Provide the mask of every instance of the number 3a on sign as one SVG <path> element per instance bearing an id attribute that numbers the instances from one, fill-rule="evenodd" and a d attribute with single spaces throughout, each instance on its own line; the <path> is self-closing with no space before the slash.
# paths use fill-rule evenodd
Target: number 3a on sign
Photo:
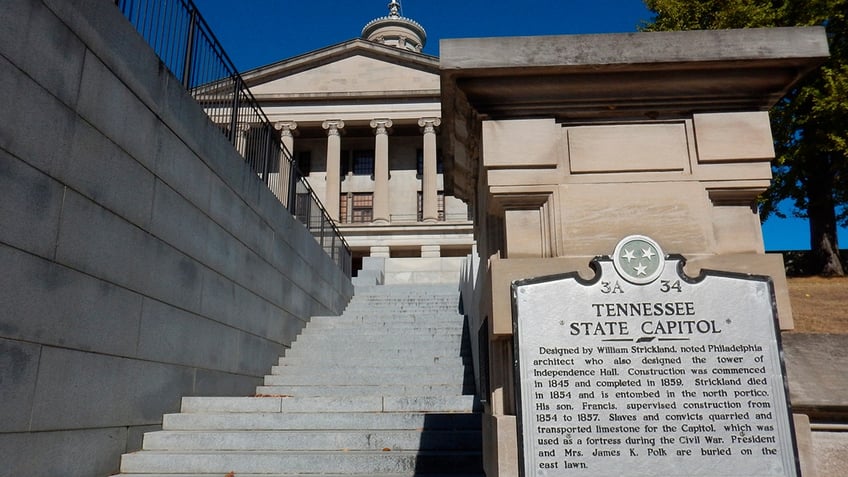
<path id="1" fill-rule="evenodd" d="M 601 282 L 601 293 L 606 294 L 623 294 L 624 292 L 618 281 L 613 282 L 615 283 L 609 282 Z"/>

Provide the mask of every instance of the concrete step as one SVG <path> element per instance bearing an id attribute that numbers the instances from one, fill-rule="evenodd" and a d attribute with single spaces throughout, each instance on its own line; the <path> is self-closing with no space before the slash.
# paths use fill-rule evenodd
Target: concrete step
<path id="1" fill-rule="evenodd" d="M 410 340 L 417 339 L 442 340 L 460 340 L 468 334 L 460 326 L 442 327 L 410 324 L 381 326 L 345 325 L 336 326 L 332 325 L 315 325 L 309 324 L 298 337 L 298 339 L 308 338 L 317 339 L 349 339 L 354 338 L 366 340 L 373 339 L 406 338 Z"/>
<path id="2" fill-rule="evenodd" d="M 434 284 L 423 284 L 409 285 L 395 284 L 393 285 L 384 285 L 373 287 L 366 287 L 361 290 L 357 290 L 356 297 L 360 298 L 370 296 L 398 296 L 402 297 L 409 296 L 454 296 L 459 297 L 458 285 Z"/>
<path id="3" fill-rule="evenodd" d="M 392 342 L 407 345 L 411 345 L 423 342 L 432 342 L 459 343 L 463 341 L 464 334 L 456 330 L 404 329 L 393 329 L 389 330 L 375 329 L 352 329 L 348 330 L 338 329 L 328 329 L 324 332 L 315 332 L 309 329 L 299 336 L 293 344 L 299 343 L 322 344 L 320 343 L 357 342 L 370 344 L 376 342 Z"/>
<path id="4" fill-rule="evenodd" d="M 334 355 L 330 356 L 308 357 L 288 356 L 284 356 L 279 359 L 278 363 L 282 366 L 314 366 L 318 365 L 330 368 L 334 367 L 341 368 L 357 366 L 368 367 L 390 367 L 397 368 L 398 362 L 394 360 L 379 356 L 358 357 L 356 363 L 340 355 Z M 470 355 L 463 354 L 458 356 L 435 356 L 422 358 L 410 363 L 413 366 L 445 365 L 448 366 L 471 366 L 471 359 Z"/>
<path id="5" fill-rule="evenodd" d="M 343 345 L 347 347 L 378 346 L 382 347 L 399 346 L 404 347 L 446 345 L 454 346 L 467 345 L 463 339 L 461 333 L 453 332 L 418 332 L 394 329 L 390 331 L 376 330 L 363 333 L 349 333 L 345 331 L 322 333 L 313 333 L 312 330 L 308 330 L 293 342 L 291 346 L 302 345 L 332 347 Z"/>
<path id="6" fill-rule="evenodd" d="M 336 355 L 332 356 L 293 356 L 280 358 L 281 365 L 286 366 L 296 367 L 300 366 L 315 367 L 327 369 L 343 369 L 351 364 L 341 356 Z M 443 356 L 435 355 L 415 358 L 414 363 L 415 367 L 446 365 L 453 367 L 466 366 L 470 364 L 472 356 L 464 354 L 463 355 Z M 359 363 L 364 368 L 384 368 L 397 369 L 397 358 L 387 357 L 380 355 L 376 356 L 359 357 Z"/>
<path id="7" fill-rule="evenodd" d="M 471 350 L 467 349 L 410 348 L 400 349 L 383 349 L 377 348 L 373 350 L 364 344 L 350 349 L 338 348 L 323 349 L 315 348 L 306 349 L 302 348 L 290 348 L 286 350 L 285 357 L 310 358 L 332 360 L 347 359 L 349 363 L 356 363 L 360 361 L 367 363 L 382 359 L 397 359 L 418 364 L 439 357 L 447 358 L 461 356 L 467 356 L 471 354 Z M 398 367 L 404 364 L 398 361 Z"/>
<path id="8" fill-rule="evenodd" d="M 310 323 L 301 332 L 300 337 L 312 335 L 343 336 L 361 336 L 365 338 L 375 335 L 380 336 L 392 335 L 413 334 L 424 336 L 458 335 L 462 336 L 466 333 L 462 325 L 447 325 L 435 326 L 430 324 L 404 323 L 395 324 L 383 323 L 376 325 L 350 324 L 314 324 Z"/>
<path id="9" fill-rule="evenodd" d="M 462 320 L 455 317 L 445 318 L 436 318 L 413 316 L 369 315 L 365 316 L 344 315 L 329 317 L 325 320 L 317 320 L 314 318 L 308 322 L 310 326 L 319 326 L 323 329 L 329 325 L 335 325 L 332 327 L 361 329 L 366 330 L 385 330 L 392 326 L 399 325 L 407 325 L 404 329 L 410 325 L 416 325 L 420 328 L 432 328 L 438 330 L 452 330 L 456 328 L 462 328 L 463 324 Z"/>
<path id="10" fill-rule="evenodd" d="M 401 297 L 383 297 L 375 296 L 363 297 L 357 296 L 348 303 L 348 307 L 362 307 L 368 305 L 387 307 L 405 308 L 410 309 L 414 308 L 425 309 L 430 306 L 449 308 L 455 311 L 459 308 L 459 301 L 458 297 L 446 296 L 436 296 L 424 297 L 420 296 L 400 298 Z"/>
<path id="11" fill-rule="evenodd" d="M 450 384 L 463 384 L 471 375 L 464 373 L 460 374 L 446 373 L 409 373 L 405 375 L 396 370 L 390 374 L 383 374 L 375 371 L 369 374 L 362 374 L 352 373 L 346 376 L 340 373 L 332 373 L 311 375 L 303 374 L 276 375 L 272 374 L 264 377 L 264 385 L 310 385 L 315 386 L 328 385 L 393 385 Z"/>
<path id="12" fill-rule="evenodd" d="M 469 346 L 462 339 L 454 337 L 442 338 L 425 335 L 405 334 L 390 334 L 366 336 L 360 336 L 355 340 L 348 336 L 330 336 L 323 340 L 319 335 L 312 338 L 308 336 L 300 337 L 291 346 L 310 346 L 317 352 L 323 351 L 318 346 L 335 349 L 341 346 L 348 348 L 358 348 L 367 347 L 372 349 L 398 347 L 406 348 L 445 347 L 459 347 L 463 345 Z"/>
<path id="13" fill-rule="evenodd" d="M 181 413 L 227 412 L 239 412 L 243 413 L 258 412 L 266 413 L 277 412 L 418 412 L 472 412 L 478 409 L 479 404 L 474 396 L 469 395 L 441 396 L 416 396 L 394 395 L 315 397 L 287 397 L 282 393 L 277 393 L 273 386 L 258 386 L 257 394 L 268 395 L 268 397 L 184 397 L 182 400 Z"/>
<path id="14" fill-rule="evenodd" d="M 364 306 L 362 307 L 354 307 L 346 309 L 340 317 L 358 318 L 361 319 L 377 318 L 396 319 L 402 321 L 405 319 L 414 318 L 425 320 L 442 321 L 449 321 L 453 320 L 462 321 L 463 317 L 455 309 L 443 308 L 439 308 L 417 307 L 413 309 L 409 308 L 399 308 L 372 306 Z"/>
<path id="15" fill-rule="evenodd" d="M 409 310 L 418 312 L 430 309 L 439 309 L 450 310 L 456 312 L 458 309 L 458 301 L 455 299 L 421 298 L 408 299 L 401 301 L 394 299 L 380 299 L 375 297 L 370 299 L 358 299 L 351 301 L 345 309 L 358 308 L 388 308 Z"/>
<path id="16" fill-rule="evenodd" d="M 283 384 L 259 386 L 256 391 L 257 395 L 266 395 L 300 397 L 316 397 L 349 396 L 353 395 L 364 396 L 413 396 L 417 395 L 440 396 L 470 395 L 475 392 L 474 384 L 453 383 L 455 384 L 410 384 L 360 385 L 319 385 L 315 386 L 305 385 L 291 385 Z"/>
<path id="17" fill-rule="evenodd" d="M 368 331 L 379 330 L 389 330 L 397 326 L 402 328 L 425 329 L 429 328 L 442 331 L 452 331 L 461 330 L 465 322 L 460 318 L 453 316 L 449 317 L 429 317 L 394 315 L 376 315 L 372 314 L 360 316 L 350 314 L 319 320 L 311 319 L 307 325 L 325 330 L 329 328 L 352 329 L 359 329 Z"/>
<path id="18" fill-rule="evenodd" d="M 451 430 L 479 430 L 481 426 L 481 415 L 477 413 L 432 413 L 418 412 L 376 413 L 348 412 L 287 413 L 273 412 L 269 413 L 257 412 L 247 413 L 225 412 L 210 412 L 206 413 L 192 413 L 166 414 L 163 418 L 163 430 L 351 430 L 367 429 L 374 430 L 417 430 L 421 429 L 432 430 L 444 429 Z"/>
<path id="19" fill-rule="evenodd" d="M 452 365 L 444 364 L 434 364 L 419 366 L 404 366 L 400 368 L 394 365 L 368 367 L 358 366 L 341 366 L 335 367 L 295 365 L 296 366 L 277 365 L 272 367 L 270 375 L 277 376 L 315 378 L 319 376 L 323 379 L 338 378 L 343 379 L 349 377 L 365 377 L 376 375 L 386 378 L 404 377 L 420 375 L 432 375 L 446 377 L 461 377 L 465 379 L 473 377 L 473 370 L 469 367 L 456 364 Z"/>
<path id="20" fill-rule="evenodd" d="M 292 451 L 299 450 L 380 451 L 387 449 L 392 451 L 405 450 L 480 450 L 482 445 L 480 432 L 473 430 L 458 431 L 448 430 L 375 430 L 317 431 L 294 430 L 294 431 L 162 431 L 145 434 L 143 449 L 148 450 L 276 450 L 284 449 Z"/>
<path id="21" fill-rule="evenodd" d="M 458 305 L 454 302 L 422 301 L 411 303 L 404 303 L 400 304 L 392 301 L 381 302 L 377 301 L 351 302 L 345 309 L 344 313 L 350 313 L 355 311 L 362 312 L 374 312 L 403 311 L 420 315 L 448 315 L 459 316 Z"/>
<path id="22" fill-rule="evenodd" d="M 470 353 L 470 347 L 464 346 L 459 342 L 449 343 L 423 341 L 416 345 L 410 344 L 383 342 L 376 341 L 371 343 L 330 342 L 325 345 L 308 343 L 299 345 L 293 344 L 291 348 L 285 351 L 285 356 L 293 357 L 330 356 L 343 354 L 352 358 L 359 357 L 363 355 L 391 358 L 398 356 L 408 357 L 413 359 L 417 356 L 457 356 Z M 399 368 L 403 366 L 402 362 L 398 364 Z"/>
<path id="23" fill-rule="evenodd" d="M 353 300 L 358 302 L 370 300 L 391 300 L 391 299 L 404 301 L 411 300 L 448 300 L 459 301 L 459 291 L 440 292 L 429 291 L 421 291 L 403 292 L 399 290 L 357 290 Z"/>
<path id="24" fill-rule="evenodd" d="M 421 451 L 361 451 L 357 452 L 241 451 L 145 451 L 124 455 L 121 465 L 121 472 L 126 473 L 150 472 L 197 473 L 233 472 L 236 476 L 246 473 L 319 473 L 323 472 L 376 474 L 414 472 L 444 472 L 446 468 L 458 473 L 482 472 L 480 452 L 468 451 L 441 452 Z"/>
<path id="25" fill-rule="evenodd" d="M 375 314 L 372 312 L 368 312 L 361 315 L 357 315 L 352 313 L 333 317 L 314 317 L 309 322 L 309 326 L 325 326 L 329 325 L 340 326 L 342 325 L 355 326 L 359 328 L 365 325 L 376 328 L 389 328 L 398 325 L 414 325 L 425 326 L 435 328 L 446 328 L 451 329 L 463 326 L 463 318 L 455 316 L 417 316 L 403 315 L 399 313 L 393 314 Z"/>
<path id="26" fill-rule="evenodd" d="M 246 473 L 242 472 L 236 477 L 375 477 L 374 473 L 339 474 L 335 473 L 331 474 L 325 473 L 301 473 L 297 474 L 287 473 Z M 486 477 L 481 473 L 446 474 L 444 473 L 421 473 L 413 471 L 404 473 L 389 473 L 379 474 L 379 477 Z M 184 473 L 176 474 L 170 473 L 166 474 L 162 473 L 136 473 L 130 474 L 142 477 L 222 477 L 222 473 L 217 472 L 215 473 Z"/>

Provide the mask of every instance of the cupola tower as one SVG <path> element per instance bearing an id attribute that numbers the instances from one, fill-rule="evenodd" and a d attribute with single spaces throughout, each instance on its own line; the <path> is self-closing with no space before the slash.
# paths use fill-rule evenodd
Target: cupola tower
<path id="1" fill-rule="evenodd" d="M 388 4 L 389 15 L 372 20 L 363 28 L 361 37 L 367 40 L 411 51 L 420 52 L 426 43 L 426 33 L 423 27 L 413 20 L 403 17 L 401 13 L 401 6 L 399 0 L 393 0 Z"/>

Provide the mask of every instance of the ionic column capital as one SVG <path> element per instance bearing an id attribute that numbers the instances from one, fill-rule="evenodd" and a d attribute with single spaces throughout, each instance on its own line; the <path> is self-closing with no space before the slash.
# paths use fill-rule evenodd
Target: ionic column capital
<path id="1" fill-rule="evenodd" d="M 375 134 L 379 135 L 384 134 L 388 134 L 388 130 L 386 130 L 392 126 L 392 120 L 387 118 L 383 119 L 374 119 L 370 121 L 370 126 L 375 129 Z"/>
<path id="2" fill-rule="evenodd" d="M 435 134 L 435 128 L 441 124 L 441 118 L 420 118 L 418 121 L 418 125 L 423 128 L 424 134 L 431 133 Z"/>
<path id="3" fill-rule="evenodd" d="M 327 130 L 328 136 L 339 136 L 339 130 L 344 129 L 344 122 L 341 120 L 327 120 L 322 123 L 322 127 Z"/>
<path id="4" fill-rule="evenodd" d="M 296 129 L 298 125 L 295 121 L 279 121 L 274 124 L 274 128 L 280 132 L 281 136 L 285 136 L 292 137 L 292 132 Z"/>

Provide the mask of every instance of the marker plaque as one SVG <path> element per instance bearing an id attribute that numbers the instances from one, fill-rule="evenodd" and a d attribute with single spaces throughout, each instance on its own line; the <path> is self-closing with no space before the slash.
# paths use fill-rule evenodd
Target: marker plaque
<path id="1" fill-rule="evenodd" d="M 665 256 L 658 243 L 645 236 L 629 236 L 620 242 L 612 256 L 594 259 L 595 278 L 587 281 L 574 274 L 517 281 L 513 285 L 515 366 L 518 395 L 521 470 L 524 476 L 665 477 L 796 477 L 800 475 L 780 347 L 773 288 L 769 278 L 740 274 L 704 271 L 697 279 L 684 276 L 682 256 Z"/>

